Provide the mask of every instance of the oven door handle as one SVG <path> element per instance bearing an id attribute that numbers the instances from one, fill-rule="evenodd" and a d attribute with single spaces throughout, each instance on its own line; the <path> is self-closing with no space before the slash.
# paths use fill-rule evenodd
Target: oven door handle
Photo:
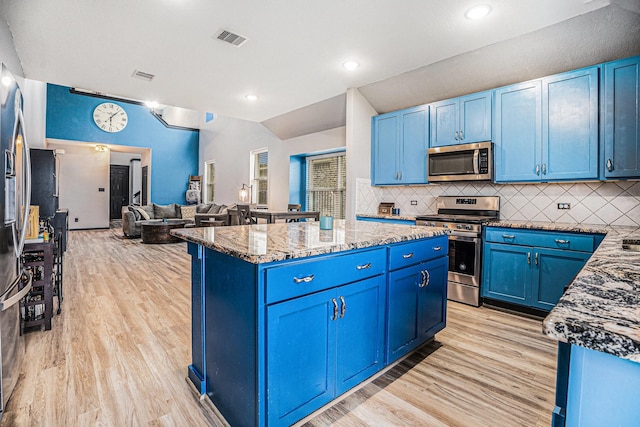
<path id="1" fill-rule="evenodd" d="M 449 237 L 450 240 L 455 240 L 468 242 L 477 243 L 481 241 L 480 237 L 475 233 L 465 233 L 464 235 L 460 234 L 450 234 Z M 459 233 L 461 232 L 457 232 L 455 233 Z"/>

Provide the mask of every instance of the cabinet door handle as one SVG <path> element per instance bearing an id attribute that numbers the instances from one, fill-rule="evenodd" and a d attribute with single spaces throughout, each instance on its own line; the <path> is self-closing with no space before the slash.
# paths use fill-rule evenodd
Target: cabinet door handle
<path id="1" fill-rule="evenodd" d="M 531 262 L 531 254 L 529 251 L 527 254 L 527 262 L 530 266 Z"/>
<path id="2" fill-rule="evenodd" d="M 333 315 L 332 320 L 336 320 L 338 316 L 338 307 L 337 300 L 334 298 L 332 298 L 331 301 L 333 304 Z"/>
<path id="3" fill-rule="evenodd" d="M 311 276 L 301 277 L 303 278 L 294 277 L 293 279 L 294 283 L 306 283 L 310 282 L 314 279 L 314 275 L 309 275 Z"/>
<path id="4" fill-rule="evenodd" d="M 434 251 L 438 251 L 442 250 L 442 246 L 435 246 L 437 247 L 433 247 L 433 249 Z"/>
<path id="5" fill-rule="evenodd" d="M 510 235 L 504 234 L 501 236 L 505 239 L 515 239 L 515 235 Z"/>
<path id="6" fill-rule="evenodd" d="M 460 140 L 463 140 L 464 138 L 463 132 L 461 129 L 459 133 L 460 137 Z"/>
<path id="7" fill-rule="evenodd" d="M 399 180 L 402 180 L 402 171 L 400 171 L 399 174 Z"/>
<path id="8" fill-rule="evenodd" d="M 340 296 L 339 298 L 341 302 L 341 305 L 340 318 L 343 318 L 345 314 L 346 310 L 346 303 L 343 297 L 344 296 Z"/>
<path id="9" fill-rule="evenodd" d="M 458 132 L 456 131 L 454 134 L 454 138 L 455 140 L 459 140 L 458 136 Z"/>
<path id="10" fill-rule="evenodd" d="M 607 169 L 609 172 L 613 171 L 613 164 L 611 159 L 607 159 L 606 165 Z"/>
<path id="11" fill-rule="evenodd" d="M 407 254 L 403 254 L 402 256 L 404 259 L 408 259 L 413 257 L 414 255 L 414 253 L 411 253 Z"/>
<path id="12" fill-rule="evenodd" d="M 539 255 L 537 252 L 535 255 L 534 262 L 535 260 L 535 265 L 538 265 L 539 261 L 538 260 Z"/>
<path id="13" fill-rule="evenodd" d="M 569 244 L 570 242 L 570 240 L 560 239 L 555 239 L 555 242 L 559 244 Z"/>
<path id="14" fill-rule="evenodd" d="M 371 268 L 372 263 L 368 263 L 361 265 L 357 265 L 356 268 L 358 270 L 368 269 Z"/>
<path id="15" fill-rule="evenodd" d="M 547 169 L 546 164 L 543 164 L 542 167 L 542 174 L 545 175 L 546 175 L 547 171 Z"/>
<path id="16" fill-rule="evenodd" d="M 536 175 L 540 175 L 540 168 L 539 164 L 536 164 L 535 171 Z"/>
<path id="17" fill-rule="evenodd" d="M 422 279 L 420 284 L 419 285 L 420 289 L 421 288 L 428 286 L 430 279 L 430 275 L 428 270 L 423 270 L 419 273 L 421 273 Z"/>

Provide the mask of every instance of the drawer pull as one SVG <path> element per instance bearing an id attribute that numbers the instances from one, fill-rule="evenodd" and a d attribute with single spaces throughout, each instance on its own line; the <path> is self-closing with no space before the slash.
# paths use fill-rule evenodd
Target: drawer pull
<path id="1" fill-rule="evenodd" d="M 294 283 L 306 283 L 310 282 L 314 279 L 314 275 L 312 275 L 304 277 L 300 278 L 294 277 L 293 279 Z"/>
<path id="2" fill-rule="evenodd" d="M 527 262 L 530 266 L 531 262 L 531 254 L 529 251 L 527 254 Z"/>
<path id="3" fill-rule="evenodd" d="M 405 259 L 408 259 L 413 257 L 415 255 L 412 253 L 408 253 L 410 254 L 404 254 L 401 256 Z"/>
<path id="4" fill-rule="evenodd" d="M 539 259 L 539 254 L 537 253 L 535 253 L 535 259 L 534 257 L 535 265 L 538 265 L 539 264 L 538 257 Z"/>
<path id="5" fill-rule="evenodd" d="M 338 316 L 338 307 L 337 300 L 334 298 L 332 298 L 331 301 L 333 304 L 333 315 L 332 320 L 336 320 Z"/>
<path id="6" fill-rule="evenodd" d="M 368 263 L 361 265 L 357 265 L 356 268 L 358 270 L 368 269 L 371 268 L 372 263 Z"/>
<path id="7" fill-rule="evenodd" d="M 560 239 L 555 239 L 555 242 L 559 244 L 569 244 L 570 242 L 570 240 Z"/>
<path id="8" fill-rule="evenodd" d="M 421 288 L 428 286 L 430 279 L 430 275 L 428 270 L 422 270 L 421 272 L 420 270 L 421 277 L 422 279 L 420 284 L 419 285 L 420 289 Z"/>
<path id="9" fill-rule="evenodd" d="M 511 235 L 503 234 L 502 237 L 506 239 L 515 239 L 515 235 Z"/>
<path id="10" fill-rule="evenodd" d="M 346 303 L 344 298 L 342 297 L 344 296 L 340 296 L 339 298 L 341 302 L 342 305 L 341 306 L 340 318 L 343 318 L 345 314 L 346 310 Z"/>
<path id="11" fill-rule="evenodd" d="M 442 246 L 435 246 L 437 247 L 433 247 L 433 249 L 434 251 L 438 251 L 442 250 Z"/>

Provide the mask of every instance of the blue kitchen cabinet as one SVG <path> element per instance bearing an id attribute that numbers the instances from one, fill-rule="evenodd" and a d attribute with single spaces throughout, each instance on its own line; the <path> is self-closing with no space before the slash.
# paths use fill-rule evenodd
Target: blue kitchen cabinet
<path id="1" fill-rule="evenodd" d="M 640 56 L 604 64 L 603 117 L 603 141 L 601 165 L 602 177 L 607 179 L 628 178 L 640 178 Z"/>
<path id="2" fill-rule="evenodd" d="M 563 294 L 565 289 L 584 266 L 601 240 L 603 236 L 584 234 L 487 227 L 485 231 L 482 290 L 482 297 L 547 311 L 553 308 Z"/>
<path id="3" fill-rule="evenodd" d="M 530 300 L 529 295 L 532 279 L 530 262 L 531 248 L 522 246 L 497 243 L 484 243 L 483 264 L 484 262 L 483 272 L 485 279 L 482 284 L 482 297 L 504 301 L 521 305 L 529 305 Z"/>
<path id="4" fill-rule="evenodd" d="M 430 104 L 430 147 L 435 147 L 467 143 L 491 141 L 492 107 L 492 94 L 490 90 Z"/>
<path id="5" fill-rule="evenodd" d="M 542 181 L 581 180 L 598 179 L 598 87 L 599 67 L 590 67 L 581 70 L 560 74 L 542 79 L 542 154 L 541 177 Z"/>
<path id="6" fill-rule="evenodd" d="M 448 258 L 444 256 L 430 261 L 420 263 L 393 271 L 389 274 L 388 295 L 387 363 L 391 363 L 421 345 L 446 326 L 446 303 Z"/>
<path id="7" fill-rule="evenodd" d="M 267 358 L 268 362 L 267 383 L 268 415 L 269 425 L 290 425 L 372 375 L 382 367 L 384 362 L 384 276 L 378 276 L 355 283 L 271 305 L 267 310 L 268 327 L 267 332 Z"/>
<path id="8" fill-rule="evenodd" d="M 495 90 L 494 135 L 494 158 L 495 182 L 525 182 L 540 181 L 539 166 L 537 171 L 535 165 L 540 165 L 542 134 L 542 114 L 541 105 L 542 99 L 541 82 L 539 80 L 512 85 Z"/>
<path id="9" fill-rule="evenodd" d="M 428 105 L 424 105 L 372 117 L 372 185 L 426 184 L 426 152 L 428 144 Z"/>
<path id="10" fill-rule="evenodd" d="M 560 74 L 495 90 L 496 103 L 495 122 L 495 154 L 496 182 L 537 182 L 598 179 L 598 113 L 599 67 L 590 67 L 584 69 Z"/>

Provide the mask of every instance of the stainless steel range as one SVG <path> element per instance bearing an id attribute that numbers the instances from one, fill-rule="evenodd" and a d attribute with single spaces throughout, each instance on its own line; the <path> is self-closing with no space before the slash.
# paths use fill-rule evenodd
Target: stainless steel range
<path id="1" fill-rule="evenodd" d="M 499 210 L 500 202 L 498 196 L 441 196 L 436 199 L 437 214 L 420 216 L 416 216 L 416 224 L 444 228 L 449 232 L 449 261 L 448 284 L 448 299 L 476 306 L 480 304 L 480 291 L 482 256 L 482 226 L 492 220 L 499 219 Z"/>

